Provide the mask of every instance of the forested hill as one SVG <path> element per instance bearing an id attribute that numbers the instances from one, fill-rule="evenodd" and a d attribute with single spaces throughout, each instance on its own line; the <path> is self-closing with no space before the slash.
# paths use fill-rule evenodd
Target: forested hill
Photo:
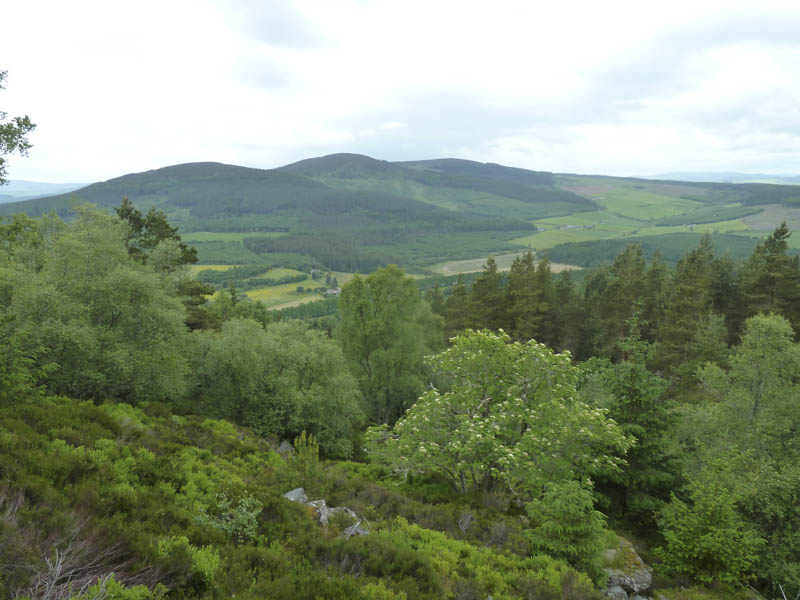
<path id="1" fill-rule="evenodd" d="M 208 264 L 318 264 L 336 271 L 367 272 L 389 263 L 420 271 L 444 262 L 514 252 L 530 247 L 541 253 L 553 248 L 552 258 L 588 267 L 600 243 L 617 250 L 631 241 L 679 256 L 698 241 L 698 233 L 717 233 L 727 249 L 749 253 L 760 238 L 786 219 L 795 229 L 800 221 L 800 186 L 779 185 L 673 182 L 613 177 L 555 174 L 458 159 L 389 162 L 355 154 L 333 154 L 266 170 L 210 162 L 182 164 L 119 177 L 61 195 L 1 205 L 0 216 L 23 212 L 36 217 L 50 211 L 66 217 L 76 203 L 87 202 L 106 208 L 118 206 L 125 196 L 140 210 L 160 209 L 183 234 L 204 232 L 195 239 L 201 262 Z"/>

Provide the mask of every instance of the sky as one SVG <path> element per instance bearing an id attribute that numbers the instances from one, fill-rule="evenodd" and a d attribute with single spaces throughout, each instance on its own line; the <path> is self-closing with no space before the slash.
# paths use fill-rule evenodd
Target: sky
<path id="1" fill-rule="evenodd" d="M 11 0 L 0 7 L 0 70 L 9 71 L 5 90 L 0 91 L 0 109 L 12 116 L 27 114 L 37 125 L 29 157 L 9 157 L 9 178 L 51 182 L 92 182 L 179 163 L 213 161 L 269 169 L 310 157 L 349 151 L 391 161 L 452 157 L 558 172 L 643 176 L 674 171 L 734 171 L 800 175 L 800 1 L 676 0 L 658 3 L 637 1 L 379 0 L 139 0 L 135 2 Z"/>

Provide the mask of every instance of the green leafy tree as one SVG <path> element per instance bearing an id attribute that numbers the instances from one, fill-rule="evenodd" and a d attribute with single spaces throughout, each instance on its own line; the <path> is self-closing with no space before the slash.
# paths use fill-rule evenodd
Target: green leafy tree
<path id="1" fill-rule="evenodd" d="M 431 312 L 430 305 L 421 298 L 414 280 L 394 264 L 374 272 L 365 278 L 357 276 L 344 286 L 338 303 L 340 322 L 334 333 L 357 379 L 368 408 L 370 418 L 375 422 L 394 423 L 413 402 L 425 386 L 425 369 L 422 358 L 442 342 L 442 319 Z"/>
<path id="2" fill-rule="evenodd" d="M 27 115 L 21 117 L 17 116 L 7 120 L 8 114 L 0 109 L 0 185 L 6 183 L 7 163 L 5 156 L 12 153 L 17 152 L 23 156 L 27 155 L 31 145 L 27 137 L 36 127 Z M 7 75 L 7 71 L 0 71 L 0 90 L 5 89 L 5 82 Z"/>
<path id="3" fill-rule="evenodd" d="M 453 340 L 452 347 L 433 357 L 430 362 L 442 383 L 442 391 L 435 389 L 426 392 L 391 430 L 384 426 L 367 430 L 367 449 L 376 459 L 389 465 L 398 473 L 436 472 L 448 478 L 457 490 L 464 493 L 470 490 L 497 490 L 512 493 L 525 502 L 538 497 L 547 484 L 616 470 L 622 461 L 617 457 L 629 447 L 629 441 L 606 415 L 604 409 L 590 407 L 576 398 L 577 369 L 572 367 L 569 354 L 556 355 L 544 345 L 531 341 L 525 344 L 510 341 L 508 335 L 468 330 Z"/>
<path id="4" fill-rule="evenodd" d="M 723 363 L 706 365 L 699 374 L 704 394 L 696 405 L 684 407 L 680 438 L 685 440 L 690 475 L 700 479 L 707 470 L 735 495 L 738 514 L 769 543 L 761 548 L 757 570 L 759 578 L 775 587 L 780 584 L 800 588 L 800 519 L 793 499 L 800 496 L 800 453 L 797 442 L 800 423 L 796 402 L 800 394 L 800 346 L 794 342 L 794 332 L 786 319 L 778 315 L 756 315 L 745 322 L 741 343 L 731 351 Z M 710 470 L 709 465 L 725 464 L 725 469 Z"/>
<path id="5" fill-rule="evenodd" d="M 192 369 L 194 374 L 189 407 L 202 414 L 226 419 L 251 428 L 261 435 L 292 439 L 303 431 L 313 434 L 323 452 L 328 456 L 347 457 L 353 453 L 353 443 L 364 416 L 356 383 L 348 371 L 341 350 L 321 332 L 310 330 L 297 321 L 272 324 L 265 330 L 258 322 L 242 319 L 232 319 L 223 324 L 220 332 L 206 331 L 193 333 Z"/>
<path id="6" fill-rule="evenodd" d="M 185 329 L 183 306 L 166 290 L 160 274 L 130 258 L 124 247 L 125 226 L 114 218 L 86 207 L 78 209 L 78 217 L 71 223 L 51 227 L 48 220 L 41 221 L 38 232 L 28 231 L 29 239 L 20 234 L 15 241 L 16 248 L 6 268 L 0 309 L 10 318 L 11 335 L 23 342 L 22 352 L 34 358 L 39 380 L 51 392 L 99 402 L 111 397 L 133 403 L 149 400 L 174 400 L 183 395 L 187 365 L 184 356 Z"/>
<path id="7" fill-rule="evenodd" d="M 665 570 L 674 574 L 685 575 L 706 584 L 718 583 L 739 584 L 752 577 L 759 550 L 763 548 L 765 542 L 748 525 L 736 510 L 736 496 L 720 482 L 715 473 L 693 482 L 689 486 L 690 505 L 673 496 L 672 501 L 661 513 L 660 522 L 665 544 L 660 553 Z"/>

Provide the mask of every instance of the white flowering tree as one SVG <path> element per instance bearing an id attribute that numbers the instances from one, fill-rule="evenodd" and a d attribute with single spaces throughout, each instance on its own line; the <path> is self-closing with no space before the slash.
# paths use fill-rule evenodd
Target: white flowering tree
<path id="1" fill-rule="evenodd" d="M 432 389 L 424 394 L 390 430 L 386 425 L 369 429 L 366 435 L 366 450 L 376 459 L 401 474 L 436 472 L 444 474 L 462 494 L 470 490 L 508 490 L 523 502 L 538 497 L 549 484 L 570 480 L 586 481 L 597 473 L 617 469 L 630 442 L 603 409 L 589 406 L 579 400 L 575 389 L 577 373 L 568 354 L 558 354 L 533 340 L 524 344 L 511 341 L 504 333 L 467 331 L 454 339 L 449 349 L 429 359 L 441 389 Z"/>

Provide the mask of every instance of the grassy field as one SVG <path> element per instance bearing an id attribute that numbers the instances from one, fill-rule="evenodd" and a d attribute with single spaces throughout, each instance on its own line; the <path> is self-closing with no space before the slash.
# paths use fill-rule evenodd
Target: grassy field
<path id="1" fill-rule="evenodd" d="M 286 236 L 288 233 L 280 232 L 213 232 L 201 231 L 186 233 L 181 236 L 183 241 L 188 242 L 206 242 L 213 241 L 236 242 L 241 243 L 243 239 L 250 237 L 279 237 Z"/>
<path id="2" fill-rule="evenodd" d="M 686 213 L 698 208 L 701 203 L 683 198 L 658 194 L 643 190 L 627 188 L 617 188 L 592 197 L 595 202 L 603 206 L 609 211 L 618 215 L 642 221 Z"/>
<path id="3" fill-rule="evenodd" d="M 582 228 L 568 229 L 554 229 L 538 232 L 534 234 L 513 239 L 511 243 L 521 246 L 528 246 L 540 250 L 553 247 L 553 246 L 561 243 L 590 241 L 622 237 L 631 231 L 629 230 L 607 229 L 596 227 L 589 229 Z"/>
<path id="4" fill-rule="evenodd" d="M 205 270 L 226 271 L 234 267 L 236 265 L 206 265 L 196 264 L 190 266 L 190 271 L 193 276 L 201 271 Z"/>
<path id="5" fill-rule="evenodd" d="M 454 275 L 459 273 L 482 272 L 487 257 L 466 260 L 452 261 L 444 263 L 440 263 L 428 267 L 432 270 L 443 275 Z M 517 256 L 521 256 L 522 252 L 499 255 L 494 257 L 500 271 L 505 271 L 509 270 L 514 260 Z M 557 272 L 581 268 L 572 265 L 558 264 L 551 264 L 551 271 Z"/>

